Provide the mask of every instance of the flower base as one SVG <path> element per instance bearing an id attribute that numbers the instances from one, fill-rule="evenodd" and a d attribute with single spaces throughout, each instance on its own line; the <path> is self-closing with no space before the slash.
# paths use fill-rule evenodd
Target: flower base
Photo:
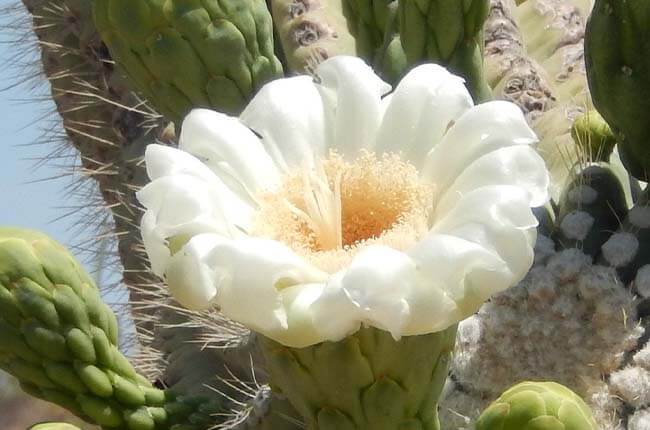
<path id="1" fill-rule="evenodd" d="M 448 368 L 455 344 L 456 326 L 452 326 L 444 331 L 427 335 L 404 337 L 396 342 L 389 333 L 373 328 L 365 328 L 339 342 L 325 342 L 305 348 L 290 348 L 263 337 L 260 342 L 267 364 L 273 389 L 288 399 L 303 417 L 308 430 L 439 430 L 437 403 L 447 376 Z"/>

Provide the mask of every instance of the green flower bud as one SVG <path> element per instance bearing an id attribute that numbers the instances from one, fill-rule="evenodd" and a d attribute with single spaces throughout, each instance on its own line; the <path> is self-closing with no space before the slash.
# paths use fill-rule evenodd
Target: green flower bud
<path id="1" fill-rule="evenodd" d="M 194 419 L 210 420 L 213 413 L 222 412 L 217 405 L 192 398 L 174 401 L 187 407 L 181 414 L 153 413 L 168 403 L 168 393 L 157 389 L 137 373 L 117 347 L 117 322 L 114 314 L 102 300 L 96 287 L 74 258 L 61 246 L 41 233 L 0 227 L 0 358 L 0 367 L 16 377 L 27 392 L 39 398 L 58 404 L 86 420 L 108 428 L 123 426 L 129 430 L 167 430 L 175 423 Z M 51 423 L 39 430 L 50 430 L 48 426 L 64 425 Z"/>
<path id="2" fill-rule="evenodd" d="M 608 161 L 616 143 L 616 138 L 607 124 L 599 113 L 595 110 L 590 110 L 576 119 L 572 125 L 571 132 L 574 141 L 588 157 L 589 160 L 596 161 Z"/>
<path id="3" fill-rule="evenodd" d="M 481 414 L 476 424 L 476 430 L 596 430 L 598 427 L 589 408 L 580 397 L 564 386 L 553 382 L 523 382 L 509 389 L 505 392 Z"/>

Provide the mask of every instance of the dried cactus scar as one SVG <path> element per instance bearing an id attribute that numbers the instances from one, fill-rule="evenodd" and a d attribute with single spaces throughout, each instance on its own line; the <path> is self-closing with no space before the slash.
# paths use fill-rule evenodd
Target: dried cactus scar
<path id="1" fill-rule="evenodd" d="M 537 138 L 514 103 L 495 101 L 474 106 L 462 79 L 435 65 L 422 65 L 412 70 L 393 91 L 361 59 L 337 56 L 317 66 L 315 79 L 305 76 L 275 80 L 262 88 L 238 119 L 202 108 L 192 111 L 184 121 L 178 149 L 150 144 L 145 159 L 151 181 L 137 196 L 146 209 L 141 229 L 154 272 L 165 277 L 173 296 L 183 305 L 194 310 L 216 305 L 229 317 L 287 346 L 302 347 L 328 340 L 340 340 L 365 325 L 390 332 L 394 338 L 442 331 L 474 312 L 488 297 L 519 282 L 532 264 L 537 222 L 530 208 L 545 204 L 549 179 L 544 163 L 531 146 Z"/>

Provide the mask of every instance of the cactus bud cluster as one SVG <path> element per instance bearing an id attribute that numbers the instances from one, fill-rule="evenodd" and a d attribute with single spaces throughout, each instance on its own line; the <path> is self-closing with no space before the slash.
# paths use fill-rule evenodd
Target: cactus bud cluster
<path id="1" fill-rule="evenodd" d="M 108 429 L 146 430 L 167 429 L 178 423 L 203 424 L 209 421 L 209 413 L 217 410 L 217 405 L 204 404 L 203 400 L 180 398 L 157 388 L 137 373 L 125 356 L 117 349 L 118 325 L 114 313 L 102 300 L 93 282 L 66 250 L 46 236 L 34 232 L 2 227 L 0 231 L 0 344 L 0 368 L 17 377 L 23 390 L 36 397 L 58 404 L 86 420 Z"/>

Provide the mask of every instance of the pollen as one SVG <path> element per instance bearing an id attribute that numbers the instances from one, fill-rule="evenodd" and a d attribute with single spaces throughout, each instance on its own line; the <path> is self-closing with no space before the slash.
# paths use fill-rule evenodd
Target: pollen
<path id="1" fill-rule="evenodd" d="M 404 250 L 415 244 L 428 229 L 428 220 L 435 192 L 431 185 L 422 183 L 415 167 L 395 154 L 378 155 L 364 150 L 356 160 L 349 161 L 333 151 L 326 159 L 319 160 L 312 169 L 292 172 L 285 175 L 280 186 L 274 190 L 265 192 L 257 198 L 259 206 L 254 223 L 253 234 L 283 242 L 321 269 L 331 273 L 346 267 L 359 249 L 372 244 L 383 244 L 397 249 Z"/>

